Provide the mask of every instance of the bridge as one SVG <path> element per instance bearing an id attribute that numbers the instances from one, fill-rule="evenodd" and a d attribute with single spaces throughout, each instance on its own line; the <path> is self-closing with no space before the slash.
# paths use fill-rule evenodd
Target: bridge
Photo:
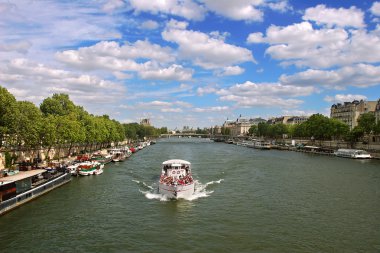
<path id="1" fill-rule="evenodd" d="M 189 133 L 176 133 L 174 134 L 161 134 L 160 136 L 161 138 L 165 138 L 178 137 L 176 138 L 185 137 L 196 137 L 207 138 L 211 138 L 212 135 L 210 134 L 205 134 Z"/>
<path id="2" fill-rule="evenodd" d="M 232 137 L 229 135 L 222 135 L 206 134 L 188 133 L 176 133 L 174 134 L 161 134 L 160 137 L 163 138 L 170 138 L 172 137 L 177 138 L 186 137 L 190 138 L 192 137 L 216 139 L 226 140 Z"/>

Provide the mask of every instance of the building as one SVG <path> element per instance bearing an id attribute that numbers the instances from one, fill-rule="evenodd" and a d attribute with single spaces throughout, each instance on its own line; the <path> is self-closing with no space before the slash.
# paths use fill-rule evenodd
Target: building
<path id="1" fill-rule="evenodd" d="M 150 121 L 150 119 L 146 118 L 144 120 L 143 118 L 140 122 L 140 125 L 147 126 L 151 126 Z"/>
<path id="2" fill-rule="evenodd" d="M 309 118 L 309 116 L 280 116 L 282 117 L 277 117 L 269 119 L 267 122 L 269 124 L 282 124 L 280 123 L 287 125 L 291 125 L 300 124 L 308 120 Z"/>
<path id="3" fill-rule="evenodd" d="M 377 102 L 375 109 L 375 114 L 376 122 L 380 122 L 380 98 Z"/>
<path id="4" fill-rule="evenodd" d="M 336 119 L 337 119 L 343 122 L 349 126 L 351 130 L 358 125 L 357 121 L 361 114 L 371 112 L 375 112 L 376 106 L 378 105 L 378 101 L 373 101 L 355 100 L 351 102 L 344 102 L 343 104 L 337 103 L 339 104 L 334 104 L 331 106 L 330 117 Z"/>
<path id="5" fill-rule="evenodd" d="M 241 115 L 235 120 L 226 120 L 223 125 L 223 128 L 227 128 L 230 129 L 230 135 L 233 136 L 241 136 L 248 135 L 250 127 L 253 125 L 257 125 L 261 122 L 266 122 L 266 120 L 261 118 L 247 118 L 241 116 Z"/>

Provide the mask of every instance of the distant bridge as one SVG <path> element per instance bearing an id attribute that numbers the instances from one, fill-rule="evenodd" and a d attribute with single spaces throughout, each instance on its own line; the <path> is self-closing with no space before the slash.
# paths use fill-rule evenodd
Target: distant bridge
<path id="1" fill-rule="evenodd" d="M 220 135 L 206 134 L 188 133 L 176 133 L 174 134 L 161 134 L 160 137 L 163 138 L 168 138 L 175 137 L 179 138 L 184 137 L 199 137 L 203 138 L 220 139 L 228 139 L 232 137 L 228 135 Z"/>
<path id="2" fill-rule="evenodd" d="M 176 133 L 174 134 L 161 134 L 160 137 L 165 138 L 178 137 L 176 138 L 185 137 L 196 137 L 209 138 L 213 135 L 209 134 L 204 134 L 188 133 Z"/>

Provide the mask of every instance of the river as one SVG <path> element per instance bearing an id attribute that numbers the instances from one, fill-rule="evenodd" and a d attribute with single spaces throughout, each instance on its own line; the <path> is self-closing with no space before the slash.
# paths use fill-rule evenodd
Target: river
<path id="1" fill-rule="evenodd" d="M 277 150 L 263 151 L 200 139 L 187 139 L 165 139 L 138 152 L 122 163 L 106 165 L 103 175 L 75 178 L 69 183 L 5 215 L 0 218 L 0 252 L 190 252 L 380 252 L 380 161 L 364 161 Z M 193 175 L 197 182 L 195 195 L 189 200 L 168 200 L 157 194 L 157 186 L 162 162 L 174 158 L 189 160 L 192 164 Z"/>

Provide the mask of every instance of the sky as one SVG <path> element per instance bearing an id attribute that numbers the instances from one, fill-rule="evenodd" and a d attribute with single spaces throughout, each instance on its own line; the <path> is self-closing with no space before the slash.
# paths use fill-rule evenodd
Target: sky
<path id="1" fill-rule="evenodd" d="M 7 88 L 18 100 L 30 101 L 39 106 L 44 99 L 56 93 L 67 93 L 73 102 L 95 115 L 107 114 L 112 118 L 124 123 L 139 122 L 143 118 L 149 118 L 153 126 L 173 129 L 185 126 L 204 128 L 222 124 L 227 119 L 262 117 L 266 119 L 286 115 L 309 115 L 320 113 L 329 116 L 331 104 L 362 99 L 372 101 L 380 99 L 380 1 L 304 0 L 99 0 L 88 1 L 42 0 L 37 1 L 19 0 L 0 0 L 0 86 Z"/>

